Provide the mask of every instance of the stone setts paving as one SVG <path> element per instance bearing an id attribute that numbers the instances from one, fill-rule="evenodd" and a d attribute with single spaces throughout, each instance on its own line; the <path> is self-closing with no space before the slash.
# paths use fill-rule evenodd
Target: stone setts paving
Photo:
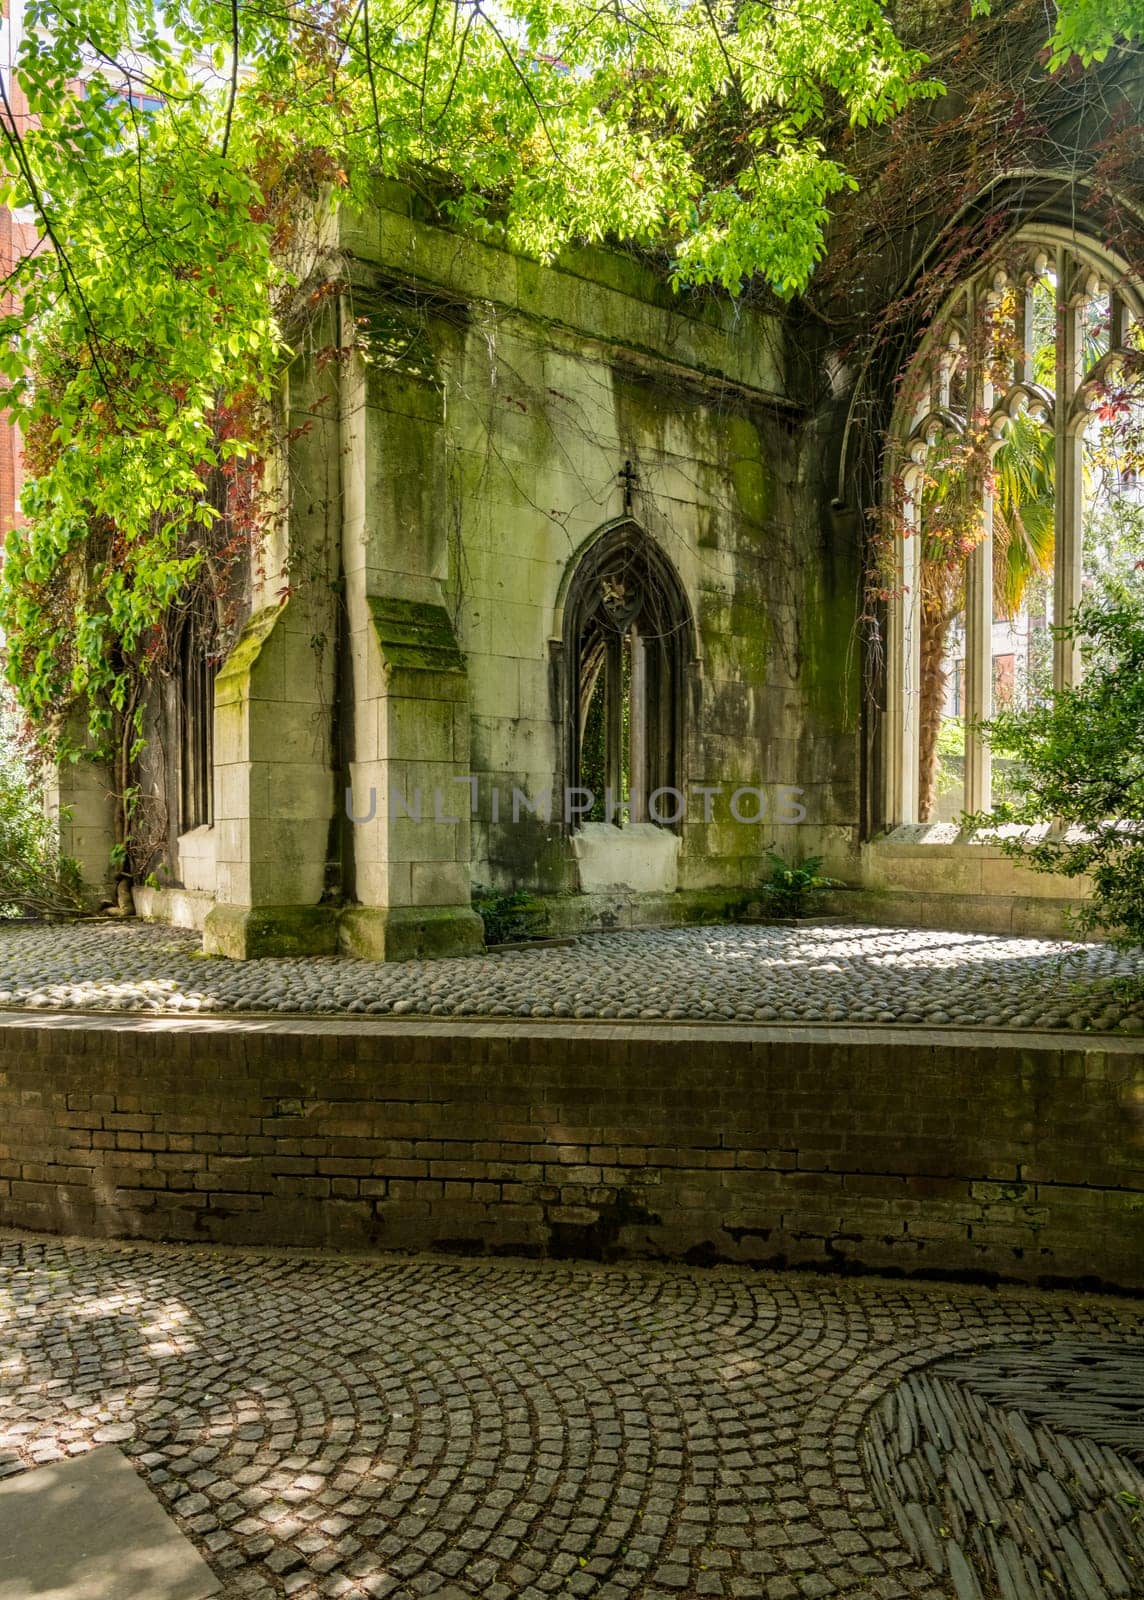
<path id="1" fill-rule="evenodd" d="M 835 1596 L 930 1600 L 1106 1600 L 1144 1595 L 1141 1304 L 1109 1297 L 747 1271 L 350 1257 L 52 1241 L 0 1236 L 0 1475 L 21 1472 L 112 1442 L 121 1448 L 222 1580 L 224 1600 L 417 1600 L 541 1600 L 548 1595 L 643 1600 L 706 1596 L 806 1600 Z"/>
<path id="2" fill-rule="evenodd" d="M 967 934 L 844 926 L 726 926 L 586 935 L 570 947 L 542 947 L 466 959 L 384 965 L 345 958 L 267 958 L 241 963 L 202 956 L 199 935 L 158 926 L 108 921 L 54 926 L 0 923 L 0 1006 L 37 1009 L 174 1012 L 206 1011 L 509 1017 L 891 1023 L 1144 1032 L 1144 953 L 1126 953 L 1105 945 Z"/>

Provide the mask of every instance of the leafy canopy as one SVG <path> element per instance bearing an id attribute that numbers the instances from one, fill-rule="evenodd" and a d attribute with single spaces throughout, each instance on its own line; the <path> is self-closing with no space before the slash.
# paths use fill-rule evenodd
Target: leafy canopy
<path id="1" fill-rule="evenodd" d="M 328 198 L 365 206 L 377 175 L 428 187 L 451 224 L 546 259 L 568 242 L 620 238 L 664 252 L 678 284 L 716 283 L 733 292 L 758 273 L 784 294 L 804 286 L 821 253 L 828 199 L 851 180 L 820 142 L 822 122 L 842 109 L 855 126 L 880 122 L 938 87 L 924 78 L 924 56 L 901 45 L 876 0 L 791 0 L 778 8 L 748 0 L 490 0 L 30 0 L 17 73 L 32 119 L 2 107 L 3 200 L 33 218 L 38 240 L 9 279 L 16 309 L 0 319 L 2 398 L 25 430 L 32 478 L 23 504 L 28 526 L 10 538 L 0 613 L 9 644 L 8 673 L 37 724 L 54 727 L 82 699 L 105 737 L 132 704 L 131 683 L 146 673 L 165 611 L 216 562 L 233 487 L 243 468 L 268 454 L 268 400 L 320 277 L 319 222 Z"/>
<path id="2" fill-rule="evenodd" d="M 1144 39 L 1144 0 L 1058 0 L 1054 25 L 1048 48 L 1048 66 L 1054 72 L 1076 58 L 1085 67 L 1106 59 L 1117 46 Z M 971 14 L 975 17 L 988 16 L 994 9 L 993 0 L 970 0 Z"/>
<path id="3" fill-rule="evenodd" d="M 1144 39 L 1144 0 L 1068 0 L 1059 7 L 1056 25 L 1051 42 L 1050 66 L 1055 70 L 1076 55 L 1085 66 L 1105 60 L 1117 43 Z"/>
<path id="4" fill-rule="evenodd" d="M 31 219 L 37 240 L 9 277 L 10 311 L 0 318 L 0 394 L 28 439 L 27 526 L 11 537 L 0 600 L 10 676 L 40 731 L 58 730 L 73 704 L 86 702 L 97 734 L 110 738 L 155 658 L 163 616 L 195 584 L 222 583 L 236 483 L 269 453 L 269 399 L 320 276 L 318 222 L 326 198 L 365 206 L 377 175 L 421 185 L 455 226 L 546 259 L 570 241 L 625 240 L 660 252 L 679 285 L 717 284 L 734 293 L 758 275 L 784 295 L 804 287 L 821 255 L 829 202 L 853 181 L 822 142 L 827 121 L 871 125 L 936 92 L 921 53 L 903 46 L 877 0 L 614 0 L 273 0 L 30 0 L 16 77 L 32 116 L 25 118 L 0 85 L 0 198 Z M 1141 0 L 1070 0 L 1058 16 L 1054 58 L 1099 59 L 1117 36 L 1141 34 Z"/>

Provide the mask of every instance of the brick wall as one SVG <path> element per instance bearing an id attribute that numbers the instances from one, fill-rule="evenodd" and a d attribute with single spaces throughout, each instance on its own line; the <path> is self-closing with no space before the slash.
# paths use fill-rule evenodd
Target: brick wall
<path id="1" fill-rule="evenodd" d="M 20 432 L 6 411 L 0 410 L 0 569 L 4 558 L 4 543 L 7 533 L 21 521 L 18 504 L 23 482 L 23 450 Z M 0 206 L 0 277 L 7 278 L 18 262 L 37 247 L 38 232 L 34 223 L 16 221 L 8 207 Z M 5 294 L 0 297 L 0 311 L 8 315 L 17 303 L 12 294 Z M 17 109 L 17 121 L 26 114 Z M 14 87 L 13 91 L 22 103 L 20 92 Z"/>
<path id="2" fill-rule="evenodd" d="M 594 1025 L 320 1024 L 13 1018 L 0 1023 L 0 1222 L 28 1228 L 159 1239 L 678 1258 L 997 1274 L 1020 1279 L 1087 1279 L 1144 1288 L 1144 1056 L 1134 1042 L 1031 1040 L 1017 1047 L 1000 1035 L 925 1036 L 920 1030 L 821 1030 L 800 1039 L 776 1029 L 657 1029 Z"/>

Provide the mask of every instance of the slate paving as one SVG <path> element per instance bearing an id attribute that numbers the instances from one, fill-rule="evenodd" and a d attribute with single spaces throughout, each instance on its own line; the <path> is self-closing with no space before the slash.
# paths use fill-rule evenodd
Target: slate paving
<path id="1" fill-rule="evenodd" d="M 1110 1297 L 720 1269 L 359 1257 L 63 1241 L 0 1235 L 0 1474 L 16 1474 L 112 1443 L 122 1450 L 221 1579 L 224 1599 L 540 1600 L 552 1595 L 628 1600 L 721 1596 L 782 1600 L 874 1595 L 881 1600 L 1103 1600 L 1144 1595 L 1144 1445 L 1141 1413 L 1142 1303 Z"/>
<path id="2" fill-rule="evenodd" d="M 330 1014 L 817 1023 L 840 1022 L 1144 1033 L 1144 950 L 1126 951 L 1100 944 L 857 926 L 719 926 L 585 935 L 569 947 L 546 947 L 464 959 L 381 964 L 344 958 L 267 958 L 245 962 L 203 957 L 199 935 L 166 927 L 108 920 L 59 925 L 0 923 L 0 1006 L 46 1010 Z"/>
<path id="3" fill-rule="evenodd" d="M 863 1438 L 863 1461 L 881 1505 L 889 1512 L 913 1556 L 938 1572 L 947 1571 L 957 1593 L 972 1600 L 997 1593 L 1018 1600 L 1051 1600 L 1064 1594 L 1090 1600 L 1140 1596 L 1144 1582 L 1144 1495 L 1144 1348 L 1110 1349 L 1099 1340 L 1067 1338 L 1033 1349 L 994 1349 L 941 1362 L 911 1376 L 874 1409 Z"/>

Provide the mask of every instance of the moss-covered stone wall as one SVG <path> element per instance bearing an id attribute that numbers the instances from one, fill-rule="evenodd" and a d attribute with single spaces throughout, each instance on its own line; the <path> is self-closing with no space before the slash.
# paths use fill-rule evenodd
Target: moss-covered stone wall
<path id="1" fill-rule="evenodd" d="M 678 299 L 640 263 L 622 256 L 583 251 L 546 267 L 467 241 L 417 219 L 401 192 L 387 191 L 375 212 L 345 221 L 342 241 L 351 258 L 351 308 L 361 332 L 360 420 L 353 431 L 362 459 L 351 541 L 367 592 L 444 605 L 453 622 L 467 671 L 471 768 L 479 781 L 471 837 L 471 881 L 550 894 L 575 889 L 577 873 L 562 820 L 510 815 L 512 790 L 559 796 L 566 781 L 560 663 L 564 595 L 577 560 L 627 511 L 671 561 L 687 597 L 694 639 L 685 668 L 681 786 L 689 796 L 679 864 L 679 889 L 749 886 L 765 874 L 768 847 L 790 856 L 825 852 L 836 875 L 848 873 L 858 828 L 858 672 L 852 644 L 858 580 L 850 553 L 825 548 L 805 417 L 787 388 L 783 322 L 709 298 Z M 742 784 L 763 788 L 770 812 L 761 826 L 731 818 L 729 795 Z M 775 811 L 791 816 L 796 799 L 807 812 L 800 824 L 774 822 Z M 620 474 L 628 461 L 638 477 L 628 503 Z M 705 802 L 696 784 L 725 791 Z"/>

